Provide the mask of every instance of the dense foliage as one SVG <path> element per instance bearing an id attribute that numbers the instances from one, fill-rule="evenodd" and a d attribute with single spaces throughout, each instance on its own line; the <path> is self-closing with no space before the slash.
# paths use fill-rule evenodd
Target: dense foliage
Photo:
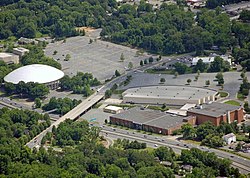
<path id="1" fill-rule="evenodd" d="M 217 45 L 222 49 L 231 45 L 231 26 L 229 18 L 226 14 L 218 13 L 211 11 L 203 10 L 197 17 L 198 25 L 195 25 L 194 14 L 189 11 L 185 12 L 181 7 L 170 5 L 162 4 L 159 10 L 153 10 L 151 6 L 142 1 L 138 7 L 126 4 L 121 6 L 122 7 L 115 12 L 104 27 L 101 35 L 112 42 L 141 47 L 156 53 L 163 53 L 167 54 L 188 52 L 195 51 L 199 54 L 205 49 L 210 49 L 213 45 Z"/>
<path id="2" fill-rule="evenodd" d="M 27 97 L 31 99 L 39 98 L 43 98 L 44 97 L 49 93 L 49 89 L 43 84 L 36 83 L 32 82 L 25 83 L 22 81 L 17 84 L 16 85 L 11 83 L 5 83 L 4 87 L 7 94 L 11 95 L 12 94 L 18 94 L 22 97 Z"/>
<path id="3" fill-rule="evenodd" d="M 1 85 L 4 81 L 5 80 L 3 80 L 5 76 L 13 70 L 17 68 L 18 67 L 20 66 L 15 64 L 8 65 L 4 62 L 0 60 L 0 87 Z"/>
<path id="4" fill-rule="evenodd" d="M 36 83 L 32 82 L 25 83 L 22 81 L 17 84 L 7 83 L 5 83 L 4 88 L 5 86 L 5 90 L 9 95 L 14 94 L 18 94 L 22 97 L 27 97 L 33 100 L 36 98 L 44 98 L 49 92 L 49 88 L 43 84 Z"/>
<path id="5" fill-rule="evenodd" d="M 250 50 L 250 42 L 249 44 L 250 38 L 250 27 L 249 23 L 239 22 L 233 21 L 232 27 L 232 31 L 237 39 L 237 43 L 239 46 L 234 47 L 233 50 L 233 57 L 235 58 L 236 62 L 240 63 L 247 71 L 250 71 Z"/>
<path id="6" fill-rule="evenodd" d="M 183 138 L 186 139 L 191 139 L 199 141 L 203 142 L 202 143 L 202 145 L 204 145 L 212 147 L 219 147 L 223 146 L 223 143 L 222 136 L 226 134 L 233 133 L 237 133 L 239 132 L 239 128 L 235 122 L 231 123 L 232 124 L 225 123 L 221 123 L 220 126 L 215 126 L 210 122 L 206 122 L 200 125 L 195 128 L 191 125 L 190 124 L 186 124 L 182 126 Z"/>
<path id="7" fill-rule="evenodd" d="M 90 87 L 100 85 L 100 81 L 98 81 L 96 77 L 95 79 L 91 73 L 86 73 L 78 72 L 77 75 L 76 75 L 71 78 L 67 75 L 63 77 L 60 81 L 60 86 L 62 90 L 72 90 L 74 94 L 75 93 L 80 94 L 84 94 L 84 96 L 88 96 L 93 92 L 90 88 Z"/>
<path id="8" fill-rule="evenodd" d="M 100 142 L 99 133 L 99 129 L 95 127 L 90 127 L 86 121 L 80 122 L 75 122 L 67 120 L 58 126 L 58 128 L 53 127 L 52 133 L 48 134 L 44 143 L 48 146 L 53 145 L 61 147 L 54 150 L 48 147 L 47 151 L 42 147 L 38 150 L 34 148 L 32 151 L 25 147 L 19 142 L 13 141 L 17 139 L 10 134 L 1 137 L 0 150 L 1 154 L 0 158 L 1 162 L 0 176 L 17 177 L 79 177 L 95 178 L 99 177 L 110 178 L 128 177 L 173 178 L 175 174 L 183 175 L 182 168 L 182 163 L 192 165 L 194 168 L 192 173 L 186 173 L 188 177 L 206 177 L 207 173 L 210 177 L 223 176 L 230 176 L 239 177 L 238 169 L 230 168 L 231 163 L 228 159 L 224 160 L 217 157 L 213 153 L 209 153 L 194 149 L 182 151 L 181 156 L 176 155 L 171 148 L 164 147 L 160 147 L 154 150 L 149 151 L 137 148 L 133 149 L 129 148 L 125 149 L 112 147 L 108 149 L 103 146 Z M 168 168 L 160 164 L 160 161 L 168 161 L 172 165 Z M 139 142 L 129 142 L 137 145 Z"/>
<path id="9" fill-rule="evenodd" d="M 43 0 L 1 0 L 0 6 L 6 5 L 8 6 L 1 7 L 0 18 L 0 39 L 5 39 L 11 36 L 24 37 L 34 38 L 43 34 L 47 34 L 56 37 L 64 37 L 77 35 L 80 33 L 74 29 L 75 27 L 88 26 L 96 27 L 101 27 L 103 23 L 107 17 L 106 11 L 111 11 L 112 8 L 116 7 L 116 1 L 112 0 L 97 1 L 87 0 L 86 1 L 80 0 L 57 0 L 53 1 Z"/>
<path id="10" fill-rule="evenodd" d="M 0 111 L 0 174 L 7 174 L 10 169 L 16 170 L 14 163 L 22 163 L 26 164 L 28 159 L 33 159 L 30 154 L 31 152 L 30 150 L 24 147 L 24 144 L 28 142 L 32 138 L 43 130 L 50 125 L 50 119 L 48 115 L 42 115 L 37 113 L 37 112 L 25 110 L 20 110 L 16 109 L 10 110 L 6 108 L 2 108 Z"/>
<path id="11" fill-rule="evenodd" d="M 118 138 L 113 145 L 115 147 L 122 148 L 126 150 L 127 149 L 145 149 L 146 147 L 146 143 L 141 143 L 135 140 L 136 141 L 132 141 L 130 142 L 129 140 L 125 139 L 121 140 L 123 139 Z"/>
<path id="12" fill-rule="evenodd" d="M 56 109 L 54 112 L 55 113 L 63 115 L 67 113 L 67 112 L 71 110 L 81 102 L 80 100 L 75 100 L 77 99 L 72 100 L 68 98 L 61 98 L 55 99 L 57 98 L 53 97 L 49 100 L 49 103 L 45 104 L 42 108 L 43 110 L 48 111 Z"/>
<path id="13" fill-rule="evenodd" d="M 61 64 L 56 61 L 52 58 L 45 56 L 43 49 L 41 46 L 37 46 L 38 45 L 34 46 L 29 46 L 29 48 L 30 52 L 26 54 L 22 57 L 20 62 L 24 65 L 37 64 L 42 64 L 51 66 L 56 68 L 61 69 Z"/>
<path id="14" fill-rule="evenodd" d="M 199 173 L 202 174 L 196 177 L 211 177 L 221 175 L 219 176 L 224 176 L 228 177 L 231 174 L 239 174 L 239 171 L 233 172 L 236 170 L 230 168 L 231 161 L 228 159 L 221 159 L 216 156 L 215 153 L 204 152 L 196 148 L 193 148 L 189 150 L 183 150 L 180 157 L 184 164 L 189 164 L 193 166 L 197 167 L 198 171 L 199 169 L 204 170 L 204 169 L 207 171 L 199 171 Z M 197 174 L 197 170 L 193 173 L 196 174 Z"/>

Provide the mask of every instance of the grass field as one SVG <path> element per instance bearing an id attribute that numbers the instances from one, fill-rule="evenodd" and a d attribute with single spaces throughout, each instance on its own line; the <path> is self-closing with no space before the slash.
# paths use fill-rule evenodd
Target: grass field
<path id="1" fill-rule="evenodd" d="M 224 103 L 236 106 L 240 106 L 240 103 L 238 101 L 232 100 L 228 100 L 230 101 L 227 101 Z"/>
<path id="2" fill-rule="evenodd" d="M 226 92 L 219 92 L 221 98 L 222 97 L 227 97 L 228 95 L 228 93 Z"/>

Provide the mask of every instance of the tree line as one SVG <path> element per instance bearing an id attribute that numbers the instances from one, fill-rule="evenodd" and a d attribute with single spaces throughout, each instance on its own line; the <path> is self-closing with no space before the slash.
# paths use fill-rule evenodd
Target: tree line
<path id="1" fill-rule="evenodd" d="M 0 18 L 0 39 L 6 39 L 11 36 L 22 37 L 26 37 L 31 38 L 38 37 L 45 34 L 51 36 L 58 38 L 63 37 L 74 36 L 82 33 L 78 31 L 74 28 L 76 27 L 89 26 L 97 28 L 102 26 L 103 23 L 108 16 L 106 12 L 113 12 L 111 10 L 117 6 L 116 0 L 106 0 L 102 1 L 94 0 L 88 0 L 84 1 L 76 0 L 57 0 L 53 1 L 41 0 L 34 1 L 28 0 L 4 0 L 0 2 L 1 7 Z"/>
<path id="2" fill-rule="evenodd" d="M 129 177 L 174 178 L 174 174 L 182 175 L 186 174 L 186 177 L 205 177 L 208 173 L 211 177 L 222 176 L 245 177 L 240 174 L 238 169 L 230 168 L 231 162 L 227 159 L 218 158 L 214 153 L 209 153 L 193 148 L 189 150 L 183 150 L 180 156 L 174 153 L 172 149 L 167 147 L 160 147 L 154 150 L 150 151 L 143 149 L 144 147 L 139 148 L 139 143 L 135 142 L 130 142 L 132 147 L 124 149 L 114 147 L 106 148 L 102 145 L 103 137 L 99 137 L 99 128 L 95 127 L 89 127 L 88 121 L 75 122 L 68 120 L 60 124 L 57 128 L 53 127 L 52 132 L 47 134 L 41 142 L 47 146 L 47 150 L 42 146 L 38 149 L 34 148 L 31 150 L 23 145 L 33 136 L 33 130 L 39 132 L 39 128 L 49 120 L 48 115 L 43 116 L 32 111 L 10 110 L 5 108 L 0 110 L 0 127 L 1 131 L 0 144 L 0 176 L 15 177 L 13 176 L 22 177 L 81 177 L 94 178 L 101 177 L 108 178 Z M 193 172 L 184 173 L 181 168 L 182 164 L 188 164 L 194 167 Z M 170 167 L 163 166 L 159 161 L 167 161 L 171 163 Z M 53 146 L 57 146 L 54 151 Z M 45 122 L 37 122 L 40 121 L 45 120 Z"/>
<path id="3" fill-rule="evenodd" d="M 71 99 L 66 97 L 67 98 L 61 98 L 55 99 L 57 98 L 53 97 L 49 100 L 49 103 L 45 104 L 42 108 L 43 110 L 48 111 L 56 109 L 53 113 L 64 115 L 65 114 L 69 111 L 71 110 L 80 103 L 82 102 L 79 100 L 73 99 L 72 101 Z"/>
<path id="4" fill-rule="evenodd" d="M 181 131 L 183 134 L 183 138 L 185 139 L 189 139 L 194 140 L 201 141 L 201 144 L 204 145 L 211 147 L 220 147 L 224 145 L 224 143 L 222 139 L 222 136 L 230 133 L 234 133 L 236 134 L 240 132 L 240 130 L 236 123 L 234 122 L 230 124 L 222 122 L 219 126 L 215 126 L 210 122 L 206 122 L 200 125 L 195 128 L 192 125 L 188 124 L 183 125 Z M 246 132 L 250 132 L 250 126 L 247 126 L 242 129 L 244 133 Z M 249 142 L 249 139 L 244 140 Z"/>
<path id="5" fill-rule="evenodd" d="M 198 13 L 197 18 L 194 18 L 195 14 L 189 11 L 186 11 L 181 7 L 173 5 L 162 4 L 160 8 L 161 9 L 153 10 L 151 5 L 149 5 L 142 0 L 139 6 L 126 4 L 121 6 L 118 11 L 113 13 L 112 17 L 108 19 L 102 30 L 101 35 L 103 38 L 116 43 L 139 47 L 155 53 L 165 54 L 182 53 L 196 51 L 197 54 L 202 54 L 205 49 L 210 49 L 214 45 L 218 46 L 223 52 L 231 46 L 232 39 L 231 32 L 231 24 L 228 16 L 220 12 L 210 11 L 205 9 Z M 147 8 L 143 8 L 146 6 L 150 6 Z M 194 25 L 197 21 L 197 25 Z"/>
<path id="6" fill-rule="evenodd" d="M 101 84 L 100 81 L 98 81 L 96 77 L 95 79 L 91 73 L 87 73 L 77 72 L 76 76 L 70 77 L 67 75 L 63 77 L 60 81 L 60 84 L 61 90 L 67 91 L 73 91 L 73 93 L 79 94 L 83 94 L 84 96 L 88 96 L 92 94 L 93 92 L 90 87 L 95 86 L 97 86 Z"/>
<path id="7" fill-rule="evenodd" d="M 21 97 L 25 97 L 29 98 L 33 100 L 36 98 L 43 98 L 49 93 L 49 89 L 46 85 L 32 82 L 25 83 L 22 81 L 21 81 L 17 84 L 9 83 L 5 82 L 4 88 L 7 94 L 10 95 L 17 94 Z"/>

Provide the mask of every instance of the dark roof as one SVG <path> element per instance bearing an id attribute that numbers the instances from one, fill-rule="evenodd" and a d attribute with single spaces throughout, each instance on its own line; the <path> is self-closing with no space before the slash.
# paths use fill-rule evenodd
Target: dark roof
<path id="1" fill-rule="evenodd" d="M 204 104 L 199 108 L 201 109 L 194 108 L 189 110 L 190 112 L 204 115 L 216 117 L 227 114 L 228 111 L 233 111 L 238 110 L 242 107 L 240 106 L 235 106 L 223 103 L 213 102 L 211 103 Z"/>
<path id="2" fill-rule="evenodd" d="M 148 125 L 161 128 L 167 128 L 165 129 L 171 128 L 180 124 L 184 122 L 182 121 L 188 119 L 191 117 L 187 117 L 179 116 L 163 112 L 149 109 L 143 109 L 136 107 L 135 107 L 121 113 L 113 115 L 112 117 L 129 121 L 140 124 Z"/>

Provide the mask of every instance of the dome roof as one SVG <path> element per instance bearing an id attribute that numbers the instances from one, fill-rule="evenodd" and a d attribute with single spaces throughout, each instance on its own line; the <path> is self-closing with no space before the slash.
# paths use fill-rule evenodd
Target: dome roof
<path id="1" fill-rule="evenodd" d="M 25 82 L 26 83 L 31 82 L 43 84 L 59 80 L 60 79 L 64 76 L 64 73 L 60 70 L 53 67 L 47 65 L 37 64 L 33 64 L 31 65 L 27 65 L 19 68 L 13 71 L 4 77 L 4 81 L 7 82 L 15 84 L 17 84 L 21 81 Z"/>

